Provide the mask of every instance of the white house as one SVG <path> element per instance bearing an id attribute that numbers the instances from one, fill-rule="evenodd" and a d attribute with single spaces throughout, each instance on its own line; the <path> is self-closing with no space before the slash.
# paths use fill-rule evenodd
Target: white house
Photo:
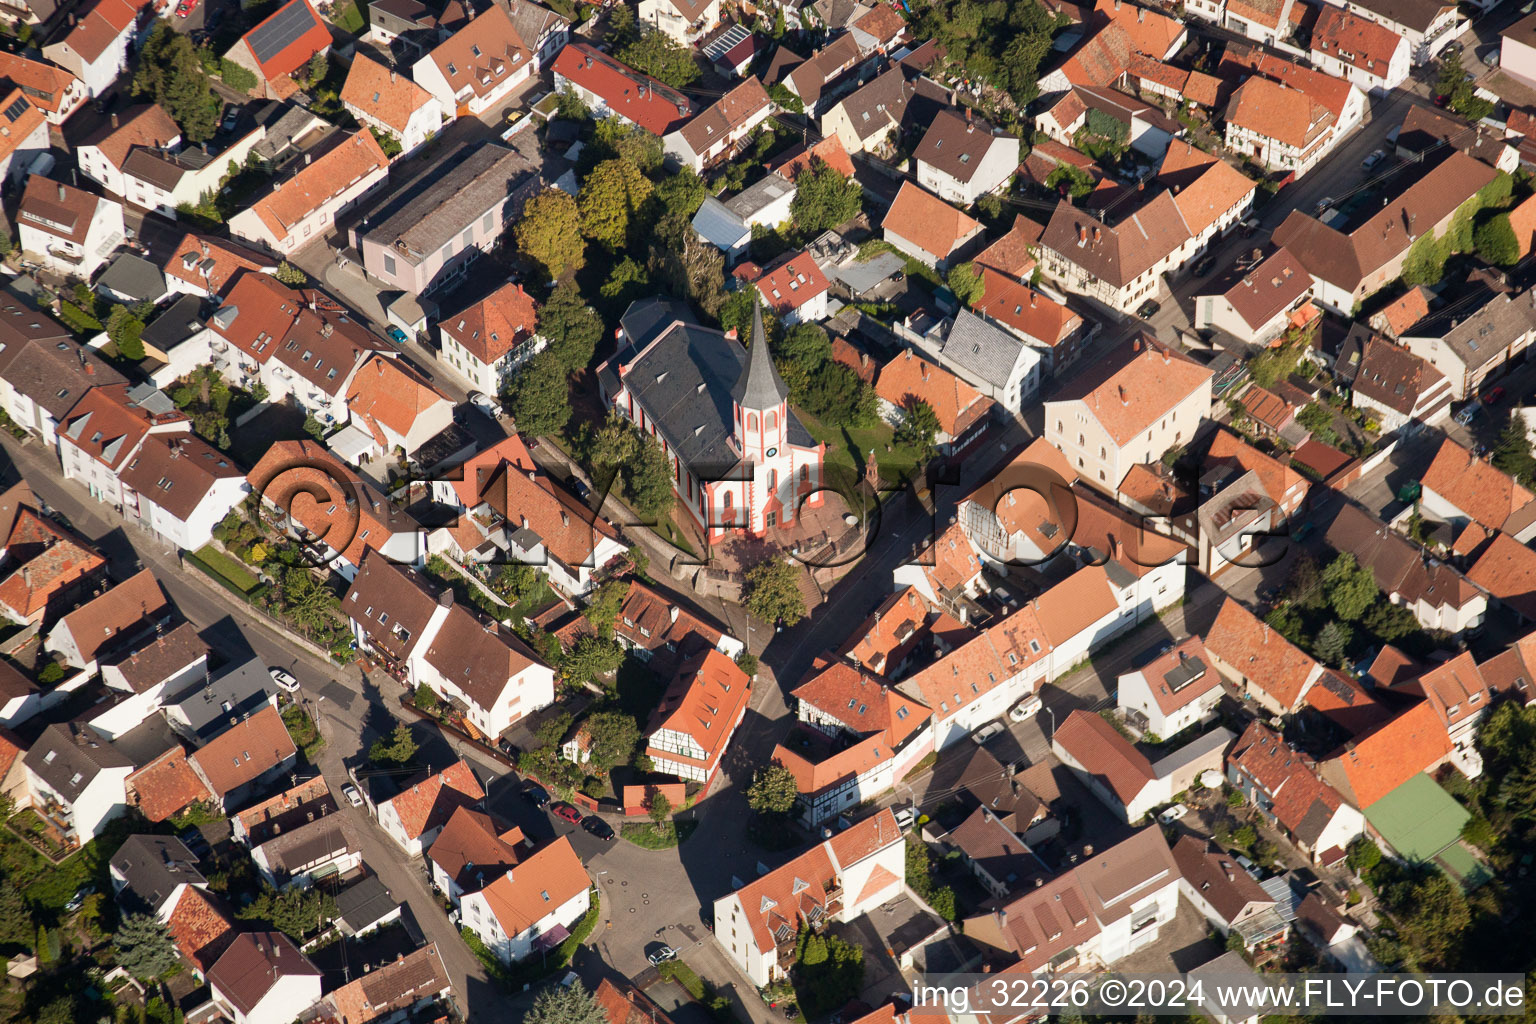
<path id="1" fill-rule="evenodd" d="M 60 457 L 65 478 L 83 484 L 94 499 L 113 506 L 124 503 L 123 474 L 144 440 L 154 434 L 178 440 L 190 434 L 190 422 L 164 394 L 143 384 L 134 389 L 124 385 L 90 389 L 66 418 L 59 430 Z"/>
<path id="2" fill-rule="evenodd" d="M 90 96 L 99 97 L 110 89 L 126 66 L 128 55 L 137 33 L 139 18 L 145 6 L 130 0 L 97 0 L 86 11 L 70 16 L 71 29 L 63 38 L 44 47 L 43 54 L 52 62 L 70 71 L 83 83 Z"/>
<path id="3" fill-rule="evenodd" d="M 400 452 L 410 457 L 422 445 L 453 423 L 453 402 L 402 362 L 375 352 L 360 364 L 346 392 L 346 401 L 351 423 L 366 432 L 373 443 L 372 457 L 387 462 Z"/>
<path id="4" fill-rule="evenodd" d="M 1405 4 L 1391 0 L 1344 0 L 1339 4 L 1351 12 L 1381 25 L 1408 42 L 1414 65 L 1427 63 L 1458 36 L 1467 23 L 1455 3 L 1437 0 Z"/>
<path id="5" fill-rule="evenodd" d="M 1395 88 L 1407 79 L 1412 65 L 1412 48 L 1407 38 L 1376 22 L 1328 3 L 1322 5 L 1311 35 L 1311 62 L 1322 71 L 1347 80 L 1369 94 L 1382 94 Z"/>
<path id="6" fill-rule="evenodd" d="M 1171 801 L 1175 794 L 1190 788 L 1204 771 L 1222 769 L 1225 751 L 1234 738 L 1232 733 L 1219 727 L 1198 737 L 1154 763 L 1137 749 L 1108 721 L 1093 711 L 1074 710 L 1051 736 L 1052 751 L 1075 773 L 1096 797 L 1131 825 L 1142 821 L 1152 809 Z"/>
<path id="7" fill-rule="evenodd" d="M 109 873 L 114 895 L 120 906 L 146 909 L 163 923 L 167 923 L 187 888 L 207 889 L 207 881 L 198 869 L 198 858 L 175 836 L 136 834 L 128 837 L 109 862 Z"/>
<path id="8" fill-rule="evenodd" d="M 411 782 L 396 795 L 378 804 L 376 810 L 378 823 L 388 836 L 410 857 L 423 856 L 458 808 L 473 805 L 484 799 L 485 793 L 468 763 L 461 759 L 441 771 Z"/>
<path id="9" fill-rule="evenodd" d="M 64 327 L 45 314 L 32 310 L 17 298 L 0 298 L 0 405 L 16 425 L 41 439 L 47 449 L 57 450 L 57 425 L 90 388 L 122 383 L 125 378 L 88 347 L 78 343 Z"/>
<path id="10" fill-rule="evenodd" d="M 718 650 L 712 649 L 682 664 L 651 717 L 646 730 L 646 751 L 656 770 L 708 786 L 718 768 L 735 731 L 743 719 L 751 700 L 751 680 L 733 660 Z"/>
<path id="11" fill-rule="evenodd" d="M 72 277 L 88 279 L 107 262 L 111 254 L 124 239 L 125 229 L 122 205 L 112 198 L 97 196 L 74 187 L 34 175 L 29 181 L 18 210 L 19 240 L 23 251 L 56 272 Z"/>
<path id="12" fill-rule="evenodd" d="M 149 434 L 119 471 L 124 519 L 155 534 L 182 550 L 195 551 L 211 541 L 213 528 L 251 491 L 243 470 L 233 460 L 193 434 Z"/>
<path id="13" fill-rule="evenodd" d="M 213 999 L 226 1010 L 234 1024 L 288 1024 L 299 1008 L 307 1008 L 319 1000 L 322 989 L 322 973 L 285 934 L 277 932 L 247 932 L 236 935 L 230 945 L 206 973 Z"/>
<path id="14" fill-rule="evenodd" d="M 800 323 L 815 323 L 827 317 L 830 284 L 813 257 L 802 250 L 787 253 L 765 267 L 759 269 L 755 264 L 745 263 L 736 269 L 735 276 L 754 285 L 762 302 L 779 317 L 782 324 L 789 326 Z"/>
<path id="15" fill-rule="evenodd" d="M 106 823 L 127 811 L 125 783 L 135 766 L 132 760 L 114 747 L 105 736 L 86 724 L 49 725 L 23 758 L 32 808 L 60 836 L 66 845 L 81 846 L 93 839 Z"/>
<path id="16" fill-rule="evenodd" d="M 174 695 L 207 681 L 207 648 L 190 623 L 183 624 L 98 658 L 102 683 L 114 692 L 110 708 L 92 718 L 93 728 L 114 740 L 160 713 L 166 693 Z"/>
<path id="17" fill-rule="evenodd" d="M 816 930 L 831 922 L 849 923 L 902 892 L 905 885 L 906 843 L 890 809 L 881 809 L 796 858 L 715 901 L 713 936 L 725 956 L 755 986 L 762 987 L 785 976 L 792 963 L 794 938 L 807 921 Z"/>
<path id="18" fill-rule="evenodd" d="M 748 77 L 681 127 L 667 134 L 663 139 L 664 153 L 675 166 L 691 168 L 699 173 L 735 155 L 739 148 L 775 110 L 760 79 Z M 655 0 L 665 5 L 671 0 Z"/>
<path id="19" fill-rule="evenodd" d="M 918 184 L 947 201 L 969 206 L 982 196 L 999 190 L 1011 180 L 1020 163 L 1020 142 L 1017 138 L 1000 133 L 984 121 L 946 109 L 933 120 L 914 151 Z"/>
<path id="20" fill-rule="evenodd" d="M 1169 738 L 1201 722 L 1213 712 L 1222 695 L 1220 680 L 1199 637 L 1188 637 L 1149 663 L 1118 678 L 1118 708 L 1141 716 L 1134 723 L 1159 737 Z"/>
<path id="21" fill-rule="evenodd" d="M 638 7 L 638 21 L 644 27 L 661 32 L 679 44 L 689 47 L 720 25 L 720 0 L 640 0 Z"/>
<path id="22" fill-rule="evenodd" d="M 460 900 L 460 919 L 503 963 L 512 964 L 542 949 L 552 948 L 574 929 L 591 906 L 591 889 L 588 875 L 566 836 L 560 836 L 478 891 L 464 893 Z"/>
<path id="23" fill-rule="evenodd" d="M 227 226 L 233 236 L 287 257 L 331 230 L 337 215 L 387 179 L 389 161 L 369 130 L 361 130 L 349 136 L 337 132 L 332 141 L 305 152 L 293 168 L 273 183 L 268 191 L 230 218 Z"/>
<path id="24" fill-rule="evenodd" d="M 493 4 L 415 63 L 411 76 L 417 85 L 435 98 L 445 117 L 463 115 L 478 116 L 493 107 L 529 78 L 534 69 L 533 51 L 520 36 L 506 8 Z"/>
<path id="25" fill-rule="evenodd" d="M 8 80 L 24 90 L 32 105 L 42 110 L 47 121 L 52 124 L 62 124 L 86 96 L 86 88 L 81 80 L 69 72 L 53 64 L 28 58 L 23 55 L 8 52 L 0 55 L 0 77 Z"/>
<path id="26" fill-rule="evenodd" d="M 33 169 L 34 163 L 51 148 L 49 124 L 44 112 L 32 102 L 36 98 L 22 88 L 15 88 L 0 98 L 0 151 L 0 177 L 12 182 L 19 181 Z"/>
<path id="27" fill-rule="evenodd" d="M 538 303 L 520 284 L 509 282 L 472 305 L 440 319 L 437 324 L 443 361 L 460 377 L 483 394 L 499 397 L 510 385 L 519 367 L 547 345 L 537 331 Z"/>
<path id="28" fill-rule="evenodd" d="M 582 42 L 571 42 L 561 50 L 552 65 L 556 91 L 568 91 L 579 97 L 596 116 L 620 118 L 663 138 L 688 121 L 696 110 L 695 104 L 683 94 Z"/>
<path id="29" fill-rule="evenodd" d="M 407 156 L 440 131 L 444 122 L 444 110 L 440 100 L 409 78 L 359 53 L 353 61 L 341 93 L 342 104 L 359 122 L 396 137 L 402 149 L 400 157 Z"/>

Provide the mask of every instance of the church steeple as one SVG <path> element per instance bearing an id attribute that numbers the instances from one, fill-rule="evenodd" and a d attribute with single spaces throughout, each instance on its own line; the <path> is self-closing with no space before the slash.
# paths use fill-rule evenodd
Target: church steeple
<path id="1" fill-rule="evenodd" d="M 787 399 L 787 388 L 773 364 L 763 325 L 760 301 L 754 294 L 753 324 L 746 365 L 732 392 L 733 398 L 740 409 L 764 410 L 776 408 Z"/>

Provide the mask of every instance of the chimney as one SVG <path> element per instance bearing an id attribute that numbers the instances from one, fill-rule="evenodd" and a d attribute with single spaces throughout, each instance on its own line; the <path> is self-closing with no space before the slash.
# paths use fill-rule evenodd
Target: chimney
<path id="1" fill-rule="evenodd" d="M 671 605 L 669 608 L 669 622 L 676 622 L 679 616 L 679 608 L 675 605 Z"/>
<path id="2" fill-rule="evenodd" d="M 111 127 L 115 130 L 119 127 L 119 118 L 118 114 L 114 112 L 110 116 Z M 71 21 L 73 21 L 73 14 L 71 17 Z"/>
<path id="3" fill-rule="evenodd" d="M 1080 245 L 1086 242 L 1086 237 L 1087 237 L 1085 228 L 1080 223 L 1077 228 L 1078 241 Z"/>
<path id="4" fill-rule="evenodd" d="M 58 196 L 60 201 L 62 202 L 66 200 L 66 191 L 65 187 L 62 183 L 58 185 Z"/>
<path id="5" fill-rule="evenodd" d="M 1100 241 L 1101 233 L 1099 226 L 1095 226 L 1092 233 L 1094 242 L 1096 245 Z"/>
<path id="6" fill-rule="evenodd" d="M 304 156 L 304 160 L 306 167 L 312 163 L 312 152 L 306 152 Z"/>
<path id="7" fill-rule="evenodd" d="M 397 71 L 393 69 L 390 72 L 390 80 L 391 84 L 395 84 L 397 80 Z"/>
<path id="8" fill-rule="evenodd" d="M 1087 858 L 1092 856 L 1094 852 L 1094 847 L 1090 844 L 1083 847 L 1083 857 Z"/>

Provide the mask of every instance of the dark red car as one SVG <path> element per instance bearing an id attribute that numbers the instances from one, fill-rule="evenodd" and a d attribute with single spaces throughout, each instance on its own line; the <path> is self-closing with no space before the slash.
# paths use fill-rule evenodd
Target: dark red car
<path id="1" fill-rule="evenodd" d="M 1482 396 L 1481 402 L 1487 406 L 1493 406 L 1498 404 L 1502 401 L 1506 394 L 1505 389 L 1501 386 L 1496 386 Z"/>
<path id="2" fill-rule="evenodd" d="M 175 10 L 176 17 L 186 17 L 196 8 L 198 0 L 179 0 Z"/>
<path id="3" fill-rule="evenodd" d="M 550 805 L 550 810 L 555 816 L 573 824 L 579 824 L 583 818 L 581 814 L 570 802 L 558 801 Z"/>

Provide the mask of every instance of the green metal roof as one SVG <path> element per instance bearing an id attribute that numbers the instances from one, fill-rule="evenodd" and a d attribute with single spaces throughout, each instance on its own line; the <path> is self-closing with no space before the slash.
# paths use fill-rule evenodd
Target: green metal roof
<path id="1" fill-rule="evenodd" d="M 1428 862 L 1457 841 L 1470 813 L 1426 774 L 1421 773 L 1414 776 L 1370 807 L 1364 816 L 1401 857 L 1413 861 Z"/>

